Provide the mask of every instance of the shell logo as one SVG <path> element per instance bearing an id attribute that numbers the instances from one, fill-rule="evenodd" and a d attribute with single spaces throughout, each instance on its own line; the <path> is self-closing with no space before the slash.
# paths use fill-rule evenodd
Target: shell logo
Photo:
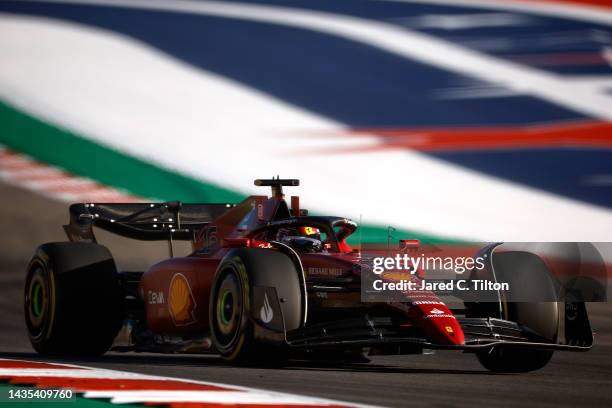
<path id="1" fill-rule="evenodd" d="M 178 326 L 185 326 L 196 322 L 194 311 L 197 305 L 188 281 L 184 275 L 178 273 L 173 276 L 169 289 L 168 305 L 171 316 L 175 325 Z"/>

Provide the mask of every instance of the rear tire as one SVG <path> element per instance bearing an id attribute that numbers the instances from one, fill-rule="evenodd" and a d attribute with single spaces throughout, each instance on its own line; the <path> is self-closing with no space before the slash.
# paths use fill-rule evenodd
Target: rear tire
<path id="1" fill-rule="evenodd" d="M 251 360 L 255 350 L 252 325 L 249 321 L 249 281 L 243 267 L 233 262 L 225 262 L 221 264 L 214 282 L 211 297 L 210 318 L 213 342 L 217 351 L 221 354 L 222 358 L 230 362 L 244 360 Z"/>
<path id="2" fill-rule="evenodd" d="M 556 289 L 545 263 L 536 255 L 526 252 L 510 252 L 494 253 L 492 256 L 495 275 L 499 281 L 508 282 L 511 289 L 517 296 L 508 295 L 513 299 L 535 299 L 539 298 L 549 300 L 556 299 Z M 553 343 L 557 341 L 559 330 L 559 302 L 551 301 L 536 302 L 532 301 L 522 302 L 507 302 L 503 300 L 502 305 L 502 317 L 507 320 L 516 322 L 536 337 L 536 341 L 549 342 Z M 552 350 L 518 348 L 505 346 L 496 348 L 483 352 L 477 353 L 477 357 L 482 366 L 491 371 L 516 373 L 534 371 L 542 368 L 548 364 L 553 354 Z M 494 310 L 498 305 L 481 304 L 480 307 L 486 310 Z"/>
<path id="3" fill-rule="evenodd" d="M 104 354 L 110 347 L 122 324 L 123 316 L 122 294 L 114 260 L 106 247 L 91 243 L 62 242 L 41 245 L 36 251 L 28 266 L 24 297 L 24 309 L 27 329 L 31 344 L 38 353 L 43 355 L 78 356 L 98 356 Z"/>
<path id="4" fill-rule="evenodd" d="M 209 315 L 213 345 L 223 359 L 235 364 L 280 365 L 286 361 L 288 353 L 285 345 L 264 343 L 255 338 L 255 323 L 252 317 L 253 294 L 255 286 L 273 287 L 277 290 L 278 296 L 285 299 L 283 314 L 285 322 L 291 328 L 296 315 L 290 311 L 296 310 L 299 318 L 299 306 L 301 306 L 301 293 L 295 267 L 290 258 L 282 253 L 272 250 L 251 248 L 249 249 L 238 249 L 229 253 L 219 265 L 211 290 Z"/>

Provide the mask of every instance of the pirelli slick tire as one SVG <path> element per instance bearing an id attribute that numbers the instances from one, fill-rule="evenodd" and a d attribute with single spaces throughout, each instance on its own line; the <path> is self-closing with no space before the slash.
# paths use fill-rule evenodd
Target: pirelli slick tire
<path id="1" fill-rule="evenodd" d="M 58 242 L 44 244 L 38 247 L 28 266 L 24 295 L 24 307 L 26 326 L 32 346 L 39 354 L 65 356 L 98 356 L 104 354 L 110 347 L 122 324 L 123 314 L 122 294 L 114 260 L 106 247 L 91 243 Z"/>
<path id="2" fill-rule="evenodd" d="M 253 295 L 257 286 L 275 288 L 279 296 L 285 300 L 283 313 L 285 321 L 290 328 L 299 325 L 298 321 L 302 304 L 300 284 L 295 267 L 291 259 L 282 253 L 270 249 L 248 248 L 241 248 L 230 251 L 219 265 L 211 290 L 209 313 L 212 340 L 215 348 L 224 360 L 236 364 L 280 365 L 287 359 L 287 348 L 282 344 L 264 343 L 255 338 L 255 323 L 252 317 L 254 299 Z"/>
<path id="3" fill-rule="evenodd" d="M 499 280 L 509 283 L 512 292 L 525 295 L 531 292 L 530 296 L 523 299 L 542 299 L 550 301 L 531 301 L 507 302 L 502 296 L 502 314 L 504 319 L 518 323 L 524 329 L 535 336 L 535 341 L 548 342 L 557 342 L 559 330 L 559 302 L 551 301 L 557 298 L 556 287 L 544 262 L 537 256 L 528 252 L 513 251 L 509 252 L 495 253 L 492 257 L 495 274 Z M 477 354 L 480 363 L 489 370 L 496 372 L 505 372 L 516 373 L 534 371 L 542 368 L 548 364 L 552 357 L 554 351 L 550 350 L 504 347 L 498 347 Z"/>

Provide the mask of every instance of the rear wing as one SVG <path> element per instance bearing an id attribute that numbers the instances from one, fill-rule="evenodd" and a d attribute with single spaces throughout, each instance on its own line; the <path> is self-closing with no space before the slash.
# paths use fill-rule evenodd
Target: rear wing
<path id="1" fill-rule="evenodd" d="M 72 204 L 69 209 L 70 215 L 70 223 L 64 229 L 70 241 L 79 241 L 96 242 L 93 230 L 94 226 L 127 238 L 149 241 L 174 240 L 185 240 L 194 242 L 198 230 L 235 206 L 231 203 L 217 204 L 184 204 L 178 201 L 160 203 L 128 203 L 124 204 L 88 203 L 82 203 Z"/>

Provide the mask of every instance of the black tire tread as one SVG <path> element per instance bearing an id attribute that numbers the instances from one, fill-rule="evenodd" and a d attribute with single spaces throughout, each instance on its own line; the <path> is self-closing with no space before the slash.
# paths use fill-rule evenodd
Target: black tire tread
<path id="1" fill-rule="evenodd" d="M 54 313 L 45 330 L 45 335 L 35 339 L 30 335 L 31 344 L 40 355 L 57 355 L 98 356 L 103 354 L 109 349 L 121 326 L 123 318 L 122 294 L 114 261 L 107 248 L 93 243 L 67 242 L 45 243 L 37 249 L 28 267 L 28 279 L 26 279 L 26 292 L 30 274 L 38 267 L 42 267 L 48 278 L 53 280 L 54 288 Z"/>

